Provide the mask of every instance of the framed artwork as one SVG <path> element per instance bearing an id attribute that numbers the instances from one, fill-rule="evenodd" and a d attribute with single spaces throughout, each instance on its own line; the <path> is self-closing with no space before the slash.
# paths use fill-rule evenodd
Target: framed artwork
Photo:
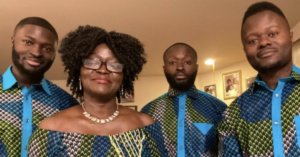
<path id="1" fill-rule="evenodd" d="M 209 94 L 215 96 L 213 97 L 217 97 L 216 89 L 216 85 L 214 84 L 210 85 L 204 86 L 204 91 Z"/>
<path id="2" fill-rule="evenodd" d="M 121 103 L 130 103 L 134 102 L 134 95 L 130 94 L 128 94 L 126 93 L 124 98 L 121 97 Z"/>
<path id="3" fill-rule="evenodd" d="M 222 74 L 223 86 L 224 100 L 229 99 L 235 98 L 239 96 L 242 92 L 241 75 L 241 70 L 237 70 L 239 71 L 235 71 L 227 73 Z"/>
<path id="4" fill-rule="evenodd" d="M 246 90 L 251 87 L 252 83 L 254 83 L 256 78 L 257 77 L 247 77 L 246 80 Z"/>
<path id="5" fill-rule="evenodd" d="M 138 107 L 137 109 L 137 106 L 127 106 L 127 107 L 136 111 L 137 111 Z"/>

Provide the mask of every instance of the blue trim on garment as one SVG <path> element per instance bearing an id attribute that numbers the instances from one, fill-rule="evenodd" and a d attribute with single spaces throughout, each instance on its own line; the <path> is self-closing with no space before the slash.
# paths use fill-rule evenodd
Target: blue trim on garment
<path id="1" fill-rule="evenodd" d="M 42 86 L 44 90 L 47 94 L 52 95 L 50 89 L 49 91 L 49 86 L 45 78 L 43 78 L 42 81 Z"/>
<path id="2" fill-rule="evenodd" d="M 282 91 L 285 84 L 285 82 L 281 81 L 284 79 L 279 79 L 278 82 L 278 84 L 276 88 L 273 93 L 272 100 L 272 130 L 273 140 L 274 156 L 279 157 L 284 157 L 283 139 L 282 130 L 281 111 L 281 101 Z"/>
<path id="3" fill-rule="evenodd" d="M 300 116 L 298 115 L 299 116 L 294 116 L 295 126 L 296 131 L 296 135 L 297 143 L 298 147 L 300 147 Z"/>
<path id="4" fill-rule="evenodd" d="M 23 104 L 23 110 L 22 125 L 22 129 L 21 146 L 21 157 L 27 157 L 28 151 L 28 145 L 29 139 L 32 133 L 32 101 L 31 94 L 34 89 L 34 86 L 32 86 L 28 89 L 27 90 L 26 86 L 22 86 Z"/>
<path id="5" fill-rule="evenodd" d="M 178 115 L 177 132 L 177 156 L 180 157 L 185 157 L 185 146 L 184 139 L 185 129 L 184 131 L 185 126 L 185 122 L 186 106 L 186 99 L 187 97 L 186 93 L 179 93 L 177 96 L 179 100 L 179 108 Z"/>
<path id="6" fill-rule="evenodd" d="M 292 71 L 293 71 L 300 74 L 300 69 L 293 64 L 293 68 Z"/>
<path id="7" fill-rule="evenodd" d="M 18 82 L 17 81 L 12 72 L 12 66 L 9 66 L 9 67 L 5 72 L 3 75 L 3 90 L 5 90 L 9 89 L 14 85 Z M 44 77 L 43 78 L 41 82 L 42 87 L 47 94 L 51 95 L 51 91 L 49 89 L 49 85 Z"/>
<path id="8" fill-rule="evenodd" d="M 17 81 L 14 76 L 11 70 L 12 66 L 9 66 L 9 67 L 5 72 L 3 75 L 3 90 L 6 90 L 10 88 L 16 83 L 17 83 Z"/>
<path id="9" fill-rule="evenodd" d="M 213 127 L 213 124 L 205 123 L 193 123 L 193 124 L 197 129 L 201 131 L 202 134 L 207 135 L 208 131 Z"/>

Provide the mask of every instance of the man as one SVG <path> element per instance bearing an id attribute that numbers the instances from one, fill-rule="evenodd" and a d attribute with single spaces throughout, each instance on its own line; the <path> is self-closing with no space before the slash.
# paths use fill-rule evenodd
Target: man
<path id="1" fill-rule="evenodd" d="M 300 87 L 300 69 L 293 65 L 292 60 L 292 34 L 287 20 L 281 10 L 273 4 L 268 2 L 261 2 L 251 5 L 245 13 L 242 24 L 241 37 L 245 53 L 250 64 L 258 73 L 254 84 L 231 104 L 229 108 L 223 113 L 224 119 L 220 124 L 218 128 L 221 148 L 219 155 L 224 157 L 239 156 L 248 156 L 281 157 L 285 156 L 292 157 L 300 157 L 300 101 L 299 97 Z"/>
<path id="2" fill-rule="evenodd" d="M 15 28 L 12 39 L 12 57 L 13 63 L 0 78 L 0 156 L 8 156 L 15 157 L 20 156 L 24 157 L 27 156 L 27 146 L 30 136 L 35 130 L 40 122 L 45 118 L 51 115 L 78 103 L 75 99 L 60 88 L 50 82 L 43 77 L 45 72 L 50 68 L 54 60 L 58 41 L 58 36 L 52 25 L 44 19 L 37 17 L 29 17 L 20 21 Z"/>
<path id="3" fill-rule="evenodd" d="M 197 73 L 198 66 L 197 61 L 197 53 L 192 47 L 184 43 L 176 43 L 171 46 L 165 51 L 163 59 L 164 59 L 164 64 L 163 68 L 165 73 L 166 78 L 170 86 L 170 88 L 168 92 L 145 106 L 142 110 L 142 112 L 147 113 L 162 124 L 162 129 L 166 148 L 168 152 L 169 156 L 173 157 L 177 156 L 181 157 L 202 156 L 217 156 L 217 135 L 216 130 L 218 122 L 222 120 L 222 113 L 225 109 L 226 105 L 216 98 L 204 92 L 198 90 L 194 85 L 194 83 Z"/>

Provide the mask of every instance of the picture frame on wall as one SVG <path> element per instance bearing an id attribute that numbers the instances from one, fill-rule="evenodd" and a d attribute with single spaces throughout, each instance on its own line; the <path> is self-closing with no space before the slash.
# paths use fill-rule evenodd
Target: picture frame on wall
<path id="1" fill-rule="evenodd" d="M 230 72 L 222 74 L 223 88 L 224 101 L 225 100 L 235 98 L 241 95 L 242 91 L 242 85 L 241 81 L 242 75 L 241 70 L 237 70 L 237 71 Z"/>
<path id="2" fill-rule="evenodd" d="M 205 92 L 215 97 L 217 97 L 216 89 L 216 85 L 214 84 L 210 85 L 204 86 L 204 92 Z"/>
<path id="3" fill-rule="evenodd" d="M 246 80 L 246 90 L 250 88 L 255 81 L 256 77 L 255 76 L 253 77 L 247 77 Z"/>
<path id="4" fill-rule="evenodd" d="M 125 106 L 136 111 L 138 111 L 138 109 L 136 105 L 132 105 L 134 106 Z"/>

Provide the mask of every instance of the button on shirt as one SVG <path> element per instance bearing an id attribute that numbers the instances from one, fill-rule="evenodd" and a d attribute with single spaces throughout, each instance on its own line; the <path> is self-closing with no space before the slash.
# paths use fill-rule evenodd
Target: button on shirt
<path id="1" fill-rule="evenodd" d="M 222 118 L 222 113 L 227 106 L 223 102 L 212 96 L 199 90 L 194 86 L 187 91 L 180 93 L 170 87 L 169 92 L 165 94 L 146 105 L 141 111 L 148 114 L 161 123 L 165 146 L 168 152 L 168 155 L 172 157 L 187 157 L 194 156 L 198 157 L 205 156 L 217 156 L 217 136 L 216 129 L 217 125 Z"/>
<path id="2" fill-rule="evenodd" d="M 300 76 L 300 69 L 294 66 L 290 77 L 279 79 L 276 89 L 270 89 L 265 82 L 261 80 L 257 77 L 254 85 L 246 91 L 230 105 L 230 106 L 224 113 L 223 121 L 219 125 L 218 129 L 220 133 L 220 139 L 221 145 L 220 156 L 244 156 L 285 157 L 300 157 Z"/>
<path id="3" fill-rule="evenodd" d="M 5 157 L 8 156 L 14 157 L 16 156 L 27 157 L 27 151 L 29 139 L 31 135 L 37 128 L 40 122 L 45 118 L 64 109 L 79 104 L 73 97 L 63 90 L 50 82 L 44 78 L 42 79 L 41 84 L 33 85 L 28 89 L 24 86 L 19 86 L 11 70 L 11 65 L 4 74 L 0 76 L 0 155 Z"/>

